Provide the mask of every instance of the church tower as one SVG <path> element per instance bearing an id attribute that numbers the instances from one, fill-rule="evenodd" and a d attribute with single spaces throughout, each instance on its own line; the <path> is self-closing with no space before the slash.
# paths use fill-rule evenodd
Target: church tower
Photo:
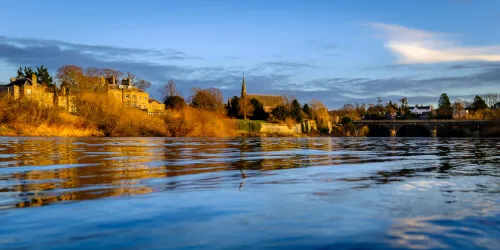
<path id="1" fill-rule="evenodd" d="M 247 93 L 246 92 L 246 86 L 244 76 L 243 74 L 242 80 L 242 84 L 241 95 L 240 97 L 245 97 Z"/>

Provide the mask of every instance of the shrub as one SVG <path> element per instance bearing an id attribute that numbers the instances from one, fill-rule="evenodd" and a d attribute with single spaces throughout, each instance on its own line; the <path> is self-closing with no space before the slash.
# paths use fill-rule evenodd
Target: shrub
<path id="1" fill-rule="evenodd" d="M 165 108 L 168 109 L 180 110 L 184 108 L 186 105 L 185 99 L 180 96 L 168 96 L 165 101 Z"/>
<path id="2" fill-rule="evenodd" d="M 262 126 L 260 121 L 244 120 L 237 120 L 236 125 L 237 125 L 237 129 L 242 131 L 249 132 L 260 132 Z"/>

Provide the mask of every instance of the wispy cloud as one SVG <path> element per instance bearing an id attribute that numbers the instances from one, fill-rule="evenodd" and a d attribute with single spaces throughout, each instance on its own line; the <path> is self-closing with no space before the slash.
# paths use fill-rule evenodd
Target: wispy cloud
<path id="1" fill-rule="evenodd" d="M 149 56 L 157 58 L 171 56 L 192 57 L 184 52 L 172 49 L 157 50 L 76 44 L 59 41 L 53 41 L 30 39 L 0 38 L 0 62 L 14 68 L 26 65 L 33 66 L 43 64 L 53 72 L 63 64 L 75 64 L 83 67 L 114 68 L 125 72 L 130 71 L 142 78 L 152 81 L 154 85 L 149 93 L 156 98 L 160 95 L 156 92 L 158 85 L 173 79 L 182 93 L 187 97 L 192 87 L 219 87 L 226 98 L 239 93 L 242 73 L 244 72 L 249 93 L 274 94 L 283 94 L 297 97 L 303 103 L 314 98 L 320 100 L 332 108 L 341 106 L 345 103 L 365 102 L 374 103 L 378 95 L 385 100 L 397 100 L 404 96 L 409 96 L 411 103 L 420 103 L 437 102 L 440 93 L 446 92 L 451 96 L 476 94 L 471 92 L 493 92 L 500 91 L 498 84 L 500 77 L 500 63 L 483 62 L 465 63 L 461 62 L 449 66 L 451 70 L 466 68 L 476 71 L 465 75 L 443 77 L 437 76 L 428 76 L 428 78 L 402 77 L 383 77 L 379 78 L 367 77 L 320 77 L 310 73 L 325 70 L 314 63 L 295 61 L 282 58 L 243 66 L 236 63 L 232 66 L 207 64 L 209 60 L 192 62 L 187 59 L 181 63 L 176 59 L 148 60 Z M 394 65 L 394 67 L 412 67 L 415 65 Z M 421 65 L 427 67 L 432 65 Z"/>
<path id="2" fill-rule="evenodd" d="M 443 33 L 434 32 L 410 28 L 398 25 L 379 23 L 370 23 L 369 25 L 379 31 L 385 40 L 385 46 L 394 54 L 398 57 L 398 63 L 404 64 L 427 63 L 457 62 L 462 61 L 487 61 L 491 62 L 500 61 L 500 45 L 488 46 L 465 46 L 460 44 L 452 39 L 451 35 Z"/>

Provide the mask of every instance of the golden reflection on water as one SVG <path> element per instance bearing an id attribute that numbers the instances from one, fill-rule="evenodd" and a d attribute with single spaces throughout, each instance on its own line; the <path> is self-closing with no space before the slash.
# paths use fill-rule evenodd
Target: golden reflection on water
<path id="1" fill-rule="evenodd" d="M 418 156 L 431 157 L 435 163 L 394 169 L 383 168 L 373 169 L 371 175 L 357 176 L 319 177 L 329 182 L 333 180 L 358 184 L 355 188 L 368 188 L 373 185 L 385 184 L 424 174 L 428 172 L 446 173 L 455 170 L 447 155 L 460 152 L 461 156 L 453 155 L 453 159 L 458 159 L 460 164 L 467 162 L 491 165 L 492 161 L 496 161 L 495 154 L 486 154 L 480 150 L 494 150 L 495 146 L 485 145 L 481 142 L 456 142 L 452 145 L 422 142 L 418 144 L 394 139 L 383 141 L 360 139 L 303 138 L 299 139 L 283 138 L 235 139 L 230 140 L 220 139 L 124 138 L 44 138 L 2 137 L 0 141 L 0 208 L 39 206 L 62 201 L 99 199 L 114 196 L 128 196 L 182 188 L 216 188 L 229 180 L 239 184 L 233 188 L 242 190 L 249 177 L 270 175 L 275 170 L 314 166 L 330 166 L 340 164 L 386 163 L 407 157 Z M 401 188 L 408 191 L 427 189 L 432 186 L 444 186 L 445 181 L 421 182 L 407 181 Z M 473 169 L 458 169 L 462 173 L 473 175 L 477 172 Z M 495 169 L 483 167 L 481 174 L 495 173 Z M 437 156 L 444 159 L 435 160 Z"/>
<path id="2" fill-rule="evenodd" d="M 151 179 L 163 179 L 172 177 L 230 170 L 238 170 L 242 173 L 238 178 L 245 179 L 244 169 L 270 170 L 293 168 L 313 164 L 332 164 L 341 159 L 339 155 L 314 152 L 310 155 L 297 154 L 292 150 L 301 149 L 317 150 L 325 152 L 340 150 L 340 146 L 329 140 L 314 139 L 292 140 L 285 138 L 265 138 L 255 141 L 242 140 L 231 143 L 221 140 L 177 140 L 157 138 L 152 139 L 128 138 L 103 139 L 97 138 L 79 139 L 73 138 L 4 138 L 0 143 L 0 170 L 6 170 L 0 173 L 0 197 L 9 197 L 8 200 L 16 200 L 15 204 L 0 202 L 0 208 L 40 206 L 63 201 L 96 199 L 113 196 L 147 194 L 155 190 L 143 180 Z M 168 182 L 167 188 L 176 188 L 177 182 Z M 223 178 L 208 180 L 213 183 L 222 182 Z"/>

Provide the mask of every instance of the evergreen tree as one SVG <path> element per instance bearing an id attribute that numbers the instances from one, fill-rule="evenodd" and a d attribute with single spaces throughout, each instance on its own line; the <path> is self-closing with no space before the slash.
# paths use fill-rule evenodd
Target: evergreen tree
<path id="1" fill-rule="evenodd" d="M 272 110 L 272 114 L 276 119 L 284 121 L 288 116 L 289 118 L 289 111 L 285 105 L 279 105 Z"/>
<path id="2" fill-rule="evenodd" d="M 37 70 L 36 74 L 39 82 L 45 84 L 49 87 L 53 87 L 54 85 L 52 76 L 49 74 L 48 69 L 41 65 L 39 68 L 37 65 Z"/>
<path id="3" fill-rule="evenodd" d="M 442 93 L 439 100 L 438 107 L 438 113 L 440 118 L 449 119 L 452 117 L 453 108 L 449 99 L 449 98 L 446 93 Z"/>
<path id="4" fill-rule="evenodd" d="M 254 108 L 253 115 L 253 119 L 256 120 L 266 120 L 268 119 L 268 115 L 265 111 L 263 107 L 263 104 L 258 100 L 254 98 L 251 100 L 251 104 L 252 104 Z"/>
<path id="5" fill-rule="evenodd" d="M 51 75 L 49 74 L 48 69 L 42 65 L 40 66 L 36 66 L 36 71 L 35 71 L 30 67 L 24 67 L 24 70 L 21 66 L 17 71 L 17 78 L 31 78 L 34 73 L 37 77 L 37 81 L 41 84 L 44 84 L 49 87 L 54 87 L 53 79 Z"/>
<path id="6" fill-rule="evenodd" d="M 33 74 L 37 73 L 30 67 L 26 67 L 25 65 L 24 70 L 21 66 L 18 70 L 17 73 L 17 77 L 20 78 L 31 78 L 32 74 Z"/>
<path id="7" fill-rule="evenodd" d="M 298 103 L 297 99 L 294 99 L 291 104 L 291 114 L 292 118 L 294 118 L 297 122 L 301 122 L 303 120 L 304 116 L 304 114 L 301 107 L 299 101 Z"/>
<path id="8" fill-rule="evenodd" d="M 239 107 L 239 97 L 235 96 L 233 96 L 229 101 L 227 107 L 227 112 L 228 116 L 235 118 L 238 117 L 240 108 Z"/>
<path id="9" fill-rule="evenodd" d="M 472 107 L 473 110 L 475 111 L 487 109 L 488 107 L 486 103 L 480 96 L 476 95 L 473 102 Z"/>
<path id="10" fill-rule="evenodd" d="M 311 119 L 312 117 L 312 110 L 307 103 L 305 104 L 304 105 L 302 109 L 304 113 L 306 116 L 306 118 Z"/>

